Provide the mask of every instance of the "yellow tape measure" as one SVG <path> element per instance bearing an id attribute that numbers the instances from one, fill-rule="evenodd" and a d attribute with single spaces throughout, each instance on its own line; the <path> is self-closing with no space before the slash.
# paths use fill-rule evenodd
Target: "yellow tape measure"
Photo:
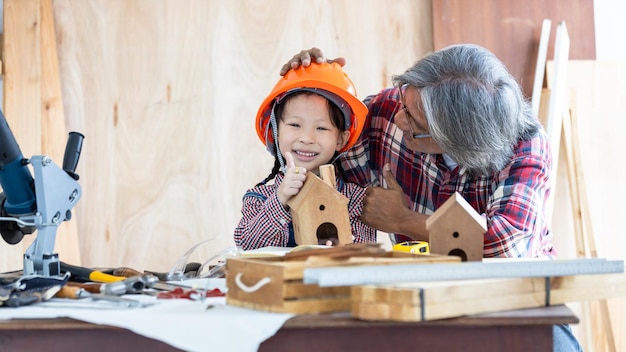
<path id="1" fill-rule="evenodd" d="M 429 247 L 428 242 L 420 241 L 407 241 L 405 242 L 399 243 L 392 246 L 392 250 L 404 252 L 414 253 L 421 254 L 429 254 Z"/>

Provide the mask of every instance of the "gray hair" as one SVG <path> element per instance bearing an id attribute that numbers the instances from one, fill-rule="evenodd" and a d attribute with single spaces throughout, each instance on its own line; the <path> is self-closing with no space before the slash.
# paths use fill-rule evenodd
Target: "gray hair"
<path id="1" fill-rule="evenodd" d="M 416 87 L 420 91 L 422 107 L 416 107 L 423 111 L 434 141 L 461 166 L 467 167 L 470 172 L 485 175 L 501 170 L 509 163 L 513 155 L 513 149 L 520 140 L 528 140 L 537 134 L 540 128 L 539 122 L 533 115 L 531 105 L 525 98 L 518 83 L 496 56 L 486 49 L 477 45 L 462 44 L 450 46 L 427 55 L 401 75 L 395 75 L 391 78 L 396 87 L 406 84 Z"/>

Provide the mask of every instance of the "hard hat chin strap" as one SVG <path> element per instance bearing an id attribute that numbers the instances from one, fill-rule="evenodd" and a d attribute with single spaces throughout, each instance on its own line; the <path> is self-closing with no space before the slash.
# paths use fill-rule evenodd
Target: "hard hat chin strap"
<path id="1" fill-rule="evenodd" d="M 271 131 L 274 143 L 275 154 L 279 161 L 280 167 L 281 165 L 280 171 L 285 173 L 286 169 L 284 160 L 279 148 L 278 141 L 278 130 L 276 118 L 275 113 L 275 109 L 276 103 L 274 103 L 271 109 L 270 118 Z M 271 146 L 268 146 L 268 150 L 269 148 L 271 153 Z"/>
<path id="2" fill-rule="evenodd" d="M 330 160 L 328 164 L 333 164 L 338 160 L 344 155 L 346 154 L 345 150 L 344 152 L 338 152 L 335 157 Z"/>

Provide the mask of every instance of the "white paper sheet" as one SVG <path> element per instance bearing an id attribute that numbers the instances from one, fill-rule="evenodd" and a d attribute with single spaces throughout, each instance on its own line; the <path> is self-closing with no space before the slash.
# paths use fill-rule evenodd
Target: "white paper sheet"
<path id="1" fill-rule="evenodd" d="M 184 299 L 158 299 L 143 295 L 124 296 L 126 297 L 139 298 L 144 302 L 154 304 L 146 308 L 125 309 L 115 308 L 102 302 L 96 307 L 87 305 L 90 300 L 78 300 L 54 299 L 45 303 L 17 308 L 0 307 L 0 319 L 27 319 L 67 317 L 96 324 L 109 325 L 128 329 L 138 334 L 164 342 L 185 351 L 257 351 L 260 344 L 265 340 L 274 335 L 287 319 L 291 318 L 293 314 L 270 313 L 226 305 L 224 297 L 212 297 L 202 301 L 195 301 Z"/>

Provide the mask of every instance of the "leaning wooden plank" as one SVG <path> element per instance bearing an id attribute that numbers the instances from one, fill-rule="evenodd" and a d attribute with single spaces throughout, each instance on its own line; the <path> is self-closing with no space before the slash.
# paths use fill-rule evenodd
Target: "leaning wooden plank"
<path id="1" fill-rule="evenodd" d="M 547 56 L 551 27 L 551 19 L 543 19 L 542 27 L 538 50 L 535 71 L 534 81 L 531 101 L 534 115 L 538 117 L 541 104 L 543 98 L 542 94 L 542 90 L 544 86 L 544 81 Z"/>
<path id="2" fill-rule="evenodd" d="M 552 160 L 553 160 L 551 173 L 552 189 L 556 189 L 556 181 L 558 173 L 558 164 L 561 140 L 562 124 L 563 115 L 567 110 L 567 78 L 570 41 L 565 22 L 562 22 L 557 25 L 556 34 L 554 60 L 554 75 L 552 79 L 547 81 L 549 90 L 551 90 L 550 99 L 548 103 L 548 113 L 546 121 L 546 132 L 552 153 Z M 546 210 L 548 223 L 551 223 L 554 205 L 554 193 L 547 199 Z"/>
<path id="3" fill-rule="evenodd" d="M 573 134 L 570 114 L 565 114 L 563 121 L 563 139 L 564 153 L 566 162 L 571 205 L 575 243 L 576 243 L 577 257 L 582 258 L 589 257 L 587 248 L 585 232 L 585 225 L 583 221 L 583 212 L 581 207 L 585 206 L 581 202 L 581 191 L 578 186 L 582 185 L 577 182 L 577 162 L 574 155 Z"/>

